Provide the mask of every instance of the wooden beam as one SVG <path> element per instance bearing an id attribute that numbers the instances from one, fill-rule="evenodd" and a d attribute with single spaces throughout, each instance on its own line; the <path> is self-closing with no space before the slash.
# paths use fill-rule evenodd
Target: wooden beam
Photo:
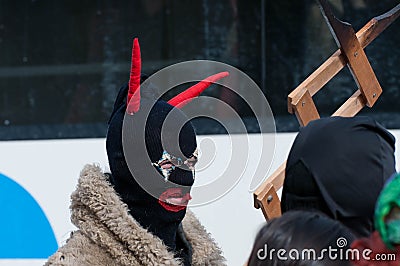
<path id="1" fill-rule="evenodd" d="M 353 28 L 349 23 L 343 22 L 336 18 L 333 13 L 327 0 L 319 0 L 321 10 L 333 36 L 343 55 L 345 55 L 348 66 L 358 87 L 365 98 L 367 103 L 367 106 L 372 107 L 382 93 L 382 89 L 371 66 L 367 57 L 355 33 Z"/>
<path id="2" fill-rule="evenodd" d="M 355 116 L 358 112 L 362 110 L 362 109 L 366 104 L 366 103 L 365 99 L 359 89 L 333 114 L 331 115 L 334 116 L 351 117 Z"/>
<path id="3" fill-rule="evenodd" d="M 307 125 L 310 121 L 321 118 L 320 117 L 318 111 L 310 94 L 308 90 L 304 90 L 302 95 L 298 99 L 298 101 L 294 104 L 293 108 L 300 125 L 303 126 Z"/>
<path id="4" fill-rule="evenodd" d="M 339 49 L 334 53 L 319 67 L 288 95 L 288 109 L 289 113 L 294 113 L 293 107 L 302 95 L 304 89 L 308 90 L 311 96 L 313 96 L 346 65 L 346 58 Z M 400 3 L 397 6 L 384 14 L 373 18 L 356 33 L 356 36 L 362 48 L 364 48 L 370 44 L 374 39 L 399 17 L 400 13 Z"/>
<path id="5" fill-rule="evenodd" d="M 297 87 L 288 95 L 288 109 L 289 113 L 295 113 L 301 125 L 305 125 L 310 121 L 320 117 L 312 99 L 313 96 L 346 65 L 348 61 L 344 53 L 339 49 Z M 276 193 L 283 185 L 285 174 L 286 160 L 272 175 L 257 188 L 253 195 L 255 208 L 261 208 L 266 220 L 279 216 L 281 214 L 280 201 L 277 197 Z M 372 19 L 359 30 L 356 34 L 357 41 L 362 49 L 369 45 L 372 41 L 394 21 L 400 16 L 400 4 L 389 11 L 382 15 Z M 368 102 L 371 106 L 377 99 L 368 99 L 359 88 L 332 116 L 338 116 L 351 117 L 357 114 Z M 300 109 L 306 105 L 310 110 L 304 110 Z M 379 95 L 373 96 L 373 93 L 368 96 L 379 97 Z"/>
<path id="6" fill-rule="evenodd" d="M 285 171 L 286 161 L 276 169 L 272 175 L 270 175 L 268 179 L 259 186 L 253 194 L 254 206 L 256 209 L 261 208 L 261 209 L 266 220 L 269 220 L 273 218 L 278 217 L 281 215 L 280 201 L 278 195 L 277 197 L 277 192 L 283 185 L 285 175 Z"/>
<path id="7" fill-rule="evenodd" d="M 256 193 L 254 193 L 254 203 L 256 208 L 261 208 L 262 211 L 264 216 L 268 220 L 273 218 L 278 217 L 281 215 L 280 201 L 275 188 L 272 183 L 267 183 L 262 192 L 256 196 Z"/>

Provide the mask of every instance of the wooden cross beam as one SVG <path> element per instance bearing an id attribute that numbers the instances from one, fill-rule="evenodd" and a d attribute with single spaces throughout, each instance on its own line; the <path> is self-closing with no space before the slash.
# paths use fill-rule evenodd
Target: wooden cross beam
<path id="1" fill-rule="evenodd" d="M 318 111 L 313 101 L 312 97 L 347 64 L 358 86 L 357 91 L 331 116 L 339 116 L 350 117 L 356 115 L 365 105 L 372 107 L 382 92 L 382 89 L 370 65 L 367 57 L 363 49 L 367 46 L 382 32 L 393 22 L 400 16 L 400 4 L 389 11 L 377 17 L 373 18 L 356 33 L 350 24 L 339 20 L 335 17 L 329 5 L 326 0 L 318 0 L 322 12 L 331 32 L 335 39 L 339 49 L 297 87 L 288 96 L 288 111 L 295 114 L 301 126 L 305 126 L 311 121 L 320 118 Z M 281 216 L 280 202 L 277 192 L 283 185 L 286 161 L 265 181 L 259 186 L 253 194 L 255 208 L 261 208 L 266 220 L 276 217 Z"/>

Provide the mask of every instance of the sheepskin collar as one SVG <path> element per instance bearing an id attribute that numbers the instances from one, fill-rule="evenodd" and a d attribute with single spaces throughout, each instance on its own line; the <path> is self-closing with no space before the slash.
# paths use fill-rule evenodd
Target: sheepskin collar
<path id="1" fill-rule="evenodd" d="M 71 197 L 72 202 L 71 207 L 71 220 L 80 230 L 83 234 L 100 247 L 109 253 L 112 258 L 121 265 L 135 265 L 139 264 L 148 265 L 180 265 L 180 261 L 174 258 L 174 254 L 170 252 L 160 239 L 141 227 L 139 223 L 129 214 L 127 205 L 123 203 L 110 184 L 106 175 L 104 175 L 99 167 L 92 165 L 88 165 L 82 170 L 76 190 Z M 193 265 L 224 265 L 224 259 L 221 255 L 221 251 L 207 233 L 203 227 L 190 211 L 188 211 L 182 223 L 185 234 L 193 249 L 193 254 L 192 259 Z"/>

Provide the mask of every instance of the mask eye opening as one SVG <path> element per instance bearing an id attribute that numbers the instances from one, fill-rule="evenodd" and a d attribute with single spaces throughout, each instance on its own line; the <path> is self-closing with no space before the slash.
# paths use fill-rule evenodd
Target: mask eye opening
<path id="1" fill-rule="evenodd" d="M 176 167 L 183 168 L 184 170 L 191 171 L 192 173 L 193 179 L 195 179 L 195 164 L 197 163 L 198 159 L 198 149 L 196 148 L 192 155 L 187 159 L 184 161 L 179 157 L 177 157 L 170 155 L 165 149 L 160 159 L 156 162 L 153 162 L 152 165 L 163 175 L 165 183 L 166 182 L 167 182 L 170 176 L 172 171 L 176 169 Z"/>

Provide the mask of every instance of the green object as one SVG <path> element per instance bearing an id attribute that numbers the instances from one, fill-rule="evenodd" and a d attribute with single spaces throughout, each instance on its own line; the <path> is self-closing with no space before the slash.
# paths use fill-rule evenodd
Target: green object
<path id="1" fill-rule="evenodd" d="M 379 233 L 383 241 L 388 248 L 394 249 L 394 245 L 400 245 L 400 174 L 397 174 L 390 178 L 385 186 L 381 192 L 378 198 L 375 210 L 375 228 Z"/>

